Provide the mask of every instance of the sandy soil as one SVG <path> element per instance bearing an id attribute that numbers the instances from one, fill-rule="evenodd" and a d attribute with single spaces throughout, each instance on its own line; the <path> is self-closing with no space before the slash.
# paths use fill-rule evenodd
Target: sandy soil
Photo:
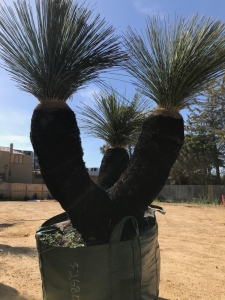
<path id="1" fill-rule="evenodd" d="M 192 299 L 209 300 L 225 300 L 225 207 L 220 206 L 216 207 L 198 206 L 188 205 L 162 204 L 167 211 L 166 215 L 157 215 L 159 226 L 159 239 L 161 251 L 161 267 L 160 300 L 188 300 Z M 42 300 L 42 295 L 41 284 L 35 240 L 34 236 L 36 228 L 42 224 L 45 220 L 63 211 L 57 202 L 51 201 L 44 202 L 0 202 L 0 300 Z"/>

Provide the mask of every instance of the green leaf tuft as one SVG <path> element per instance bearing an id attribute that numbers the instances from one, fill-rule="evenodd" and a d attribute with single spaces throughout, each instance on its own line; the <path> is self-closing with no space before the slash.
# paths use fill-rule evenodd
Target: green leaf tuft
<path id="1" fill-rule="evenodd" d="M 130 56 L 129 60 L 125 64 L 125 69 L 135 78 L 134 83 L 143 94 L 157 103 L 158 107 L 178 111 L 192 104 L 195 95 L 199 94 L 204 88 L 205 84 L 211 80 L 221 76 L 224 72 L 225 66 L 225 27 L 224 23 L 205 16 L 199 17 L 197 14 L 189 18 L 176 18 L 174 23 L 170 22 L 169 18 L 163 20 L 158 16 L 149 17 L 146 22 L 147 26 L 145 36 L 142 32 L 141 35 L 129 27 L 127 32 L 124 36 L 124 42 L 126 50 Z"/>
<path id="2" fill-rule="evenodd" d="M 92 17 L 92 9 L 79 5 L 71 0 L 36 0 L 36 10 L 34 14 L 30 5 L 27 0 L 18 0 L 14 4 L 14 9 L 6 5 L 0 4 L 0 56 L 3 61 L 2 66 L 11 74 L 11 78 L 16 81 L 19 88 L 37 97 L 39 101 L 61 101 L 65 102 L 75 92 L 91 81 L 98 81 L 99 71 L 115 66 L 119 66 L 125 58 L 125 54 L 120 49 L 118 37 L 114 35 L 114 31 L 113 27 L 106 24 L 105 19 L 101 20 L 99 15 Z"/>
<path id="3" fill-rule="evenodd" d="M 94 94 L 93 108 L 85 104 L 79 109 L 79 113 L 82 117 L 80 118 L 81 122 L 81 128 L 83 128 L 88 135 L 103 139 L 106 142 L 113 148 L 124 148 L 129 145 L 136 144 L 137 138 L 140 132 L 144 119 L 150 112 L 150 108 L 149 101 L 147 101 L 138 93 L 135 94 L 132 101 L 128 101 L 125 96 L 119 95 L 115 89 L 111 88 L 111 90 L 103 90 L 98 94 Z"/>

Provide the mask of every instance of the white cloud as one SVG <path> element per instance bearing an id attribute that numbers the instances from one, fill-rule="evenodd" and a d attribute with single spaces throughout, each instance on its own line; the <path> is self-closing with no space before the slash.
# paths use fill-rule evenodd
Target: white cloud
<path id="1" fill-rule="evenodd" d="M 0 103 L 0 146 L 8 147 L 10 143 L 14 143 L 14 148 L 17 149 L 28 150 L 32 148 L 29 137 L 30 126 L 31 112 L 24 110 L 26 109 L 21 109 L 17 103 L 12 103 L 12 101 Z"/>
<path id="2" fill-rule="evenodd" d="M 30 140 L 28 136 L 12 135 L 9 135 L 5 136 L 0 136 L 0 138 L 10 142 L 14 142 L 25 143 L 29 142 Z"/>
<path id="3" fill-rule="evenodd" d="M 100 91 L 100 89 L 95 87 L 91 87 L 81 90 L 73 97 L 75 101 L 72 102 L 71 108 L 76 111 L 75 112 L 75 114 L 78 110 L 77 109 L 78 107 L 82 107 L 84 103 L 85 104 L 91 106 L 93 105 L 94 97 L 93 99 L 93 94 L 101 92 Z"/>
<path id="4" fill-rule="evenodd" d="M 9 147 L 10 143 L 13 143 L 13 147 L 14 149 L 23 150 L 33 150 L 32 147 L 29 136 L 19 135 L 0 135 L 0 146 L 7 147 Z"/>
<path id="5" fill-rule="evenodd" d="M 79 92 L 79 95 L 84 98 L 90 99 L 90 98 L 92 99 L 93 98 L 93 94 L 96 93 L 97 93 L 101 90 L 97 89 L 94 89 L 94 88 L 92 89 L 87 89 Z"/>
<path id="6" fill-rule="evenodd" d="M 18 111 L 18 110 L 15 111 L 4 108 L 4 110 L 0 112 L 0 118 L 1 122 L 0 123 L 3 127 L 8 128 L 13 124 L 14 127 L 16 127 L 27 124 L 29 122 L 30 122 L 31 115 L 27 112 L 22 110 Z"/>
<path id="7" fill-rule="evenodd" d="M 154 15 L 159 14 L 161 16 L 165 14 L 161 11 L 161 10 L 160 6 L 156 3 L 149 3 L 149 0 L 135 0 L 133 3 L 134 5 L 141 13 L 149 15 Z"/>

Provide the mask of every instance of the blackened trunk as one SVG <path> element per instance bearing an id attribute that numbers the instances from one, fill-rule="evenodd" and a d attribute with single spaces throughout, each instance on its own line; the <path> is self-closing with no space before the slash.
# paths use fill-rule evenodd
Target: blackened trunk
<path id="1" fill-rule="evenodd" d="M 158 194 L 165 184 L 171 169 L 176 160 L 183 143 L 184 137 L 184 129 L 183 120 L 180 114 L 174 116 L 158 114 L 153 114 L 146 119 L 143 125 L 142 130 L 133 154 L 126 170 L 121 176 L 119 180 L 108 192 L 110 197 L 114 204 L 113 220 L 113 224 L 118 222 L 121 217 L 125 215 L 131 215 L 135 217 L 140 221 L 148 207 Z"/>
<path id="2" fill-rule="evenodd" d="M 31 122 L 31 140 L 34 150 L 37 154 L 41 170 L 42 176 L 49 190 L 54 198 L 59 201 L 62 207 L 67 213 L 74 227 L 81 233 L 83 238 L 87 240 L 91 236 L 102 236 L 103 229 L 107 228 L 110 219 L 111 207 L 111 201 L 105 192 L 91 181 L 83 160 L 83 151 L 81 145 L 80 134 L 74 113 L 66 103 L 54 102 L 52 103 L 43 103 L 38 105 L 34 111 Z"/>
<path id="3" fill-rule="evenodd" d="M 99 173 L 98 180 L 97 184 L 102 188 L 106 190 L 107 189 L 111 188 L 118 180 L 122 173 L 126 170 L 129 159 L 129 156 L 126 149 L 122 148 L 111 148 L 106 150 L 106 152 L 103 157 L 100 168 Z"/>
<path id="4" fill-rule="evenodd" d="M 217 160 L 216 167 L 216 184 L 219 185 L 221 184 L 220 170 L 219 163 Z"/>
<path id="5" fill-rule="evenodd" d="M 215 135 L 213 139 L 214 145 L 214 153 L 215 159 L 216 175 L 216 184 L 219 185 L 221 184 L 220 167 L 220 163 L 219 156 L 220 154 L 217 148 L 216 142 L 216 138 Z"/>

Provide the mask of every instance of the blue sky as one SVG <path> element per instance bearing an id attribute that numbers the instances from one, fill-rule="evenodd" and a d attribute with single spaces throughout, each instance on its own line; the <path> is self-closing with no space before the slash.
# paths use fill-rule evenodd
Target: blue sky
<path id="1" fill-rule="evenodd" d="M 169 15 L 173 18 L 175 14 L 179 16 L 190 16 L 198 12 L 200 15 L 204 14 L 220 20 L 225 21 L 225 0 L 89 0 L 90 6 L 95 6 L 94 13 L 100 13 L 101 17 L 106 19 L 107 22 L 115 27 L 117 35 L 122 33 L 120 32 L 125 32 L 128 26 L 139 31 L 140 29 L 145 30 L 145 20 L 147 16 L 151 16 L 158 13 L 162 16 Z M 0 68 L 0 146 L 8 146 L 13 143 L 15 149 L 32 150 L 32 146 L 29 139 L 30 123 L 32 113 L 38 102 L 33 96 L 19 90 L 16 86 L 15 82 L 11 81 L 8 73 L 4 70 Z M 102 157 L 99 150 L 104 141 L 95 138 L 85 137 L 82 133 L 82 145 L 84 152 L 84 159 L 87 167 L 99 167 Z M 112 74 L 110 70 L 108 75 L 104 75 L 107 84 L 110 84 L 117 89 L 122 94 L 126 90 L 126 95 L 132 97 L 135 91 L 134 87 L 129 83 L 130 78 Z M 76 111 L 76 106 L 81 106 L 80 102 L 88 103 L 92 97 L 93 92 L 98 92 L 99 88 L 91 83 L 87 88 L 79 91 L 75 94 L 72 101 L 68 101 L 69 106 Z M 12 4 L 14 0 L 6 0 L 8 5 Z M 30 0 L 31 5 L 35 3 L 35 0 Z M 184 119 L 187 112 L 183 112 Z M 0 0 L 0 4 L 4 2 Z"/>

